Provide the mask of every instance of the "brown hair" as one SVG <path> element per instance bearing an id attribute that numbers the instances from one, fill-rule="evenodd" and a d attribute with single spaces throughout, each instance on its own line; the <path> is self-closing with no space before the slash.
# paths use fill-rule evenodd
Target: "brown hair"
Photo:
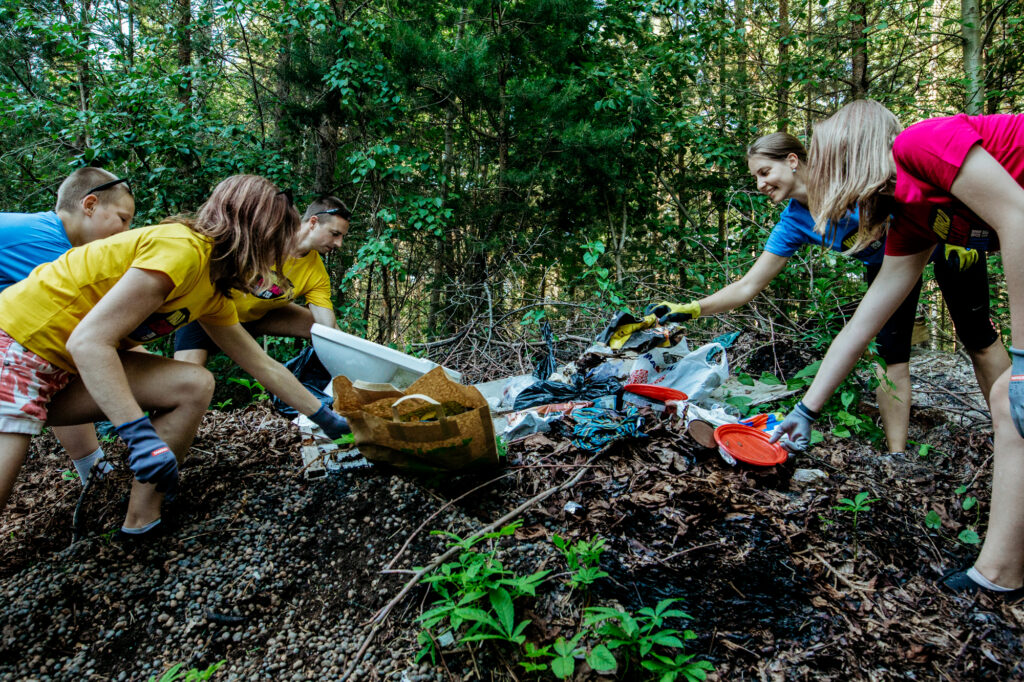
<path id="1" fill-rule="evenodd" d="M 893 141 L 903 128 L 896 116 L 879 103 L 871 100 L 856 100 L 846 105 L 829 118 L 815 125 L 809 153 L 808 194 L 810 211 L 816 218 L 815 231 L 824 235 L 829 224 L 836 225 L 847 212 L 855 207 L 859 209 L 859 229 L 856 241 L 848 252 L 859 251 L 884 234 L 893 204 L 896 170 L 892 152 Z"/>
<path id="2" fill-rule="evenodd" d="M 784 160 L 791 154 L 795 154 L 800 162 L 807 163 L 807 151 L 799 139 L 788 133 L 779 131 L 760 137 L 749 146 L 746 153 L 748 159 L 754 156 L 763 156 L 771 159 Z"/>
<path id="3" fill-rule="evenodd" d="M 317 198 L 308 206 L 302 217 L 302 221 L 306 221 L 314 215 L 326 211 L 334 211 L 331 216 L 339 218 L 347 221 L 351 219 L 352 213 L 341 199 L 330 195 L 326 195 Z"/>
<path id="4" fill-rule="evenodd" d="M 226 295 L 231 288 L 243 291 L 263 291 L 275 282 L 272 271 L 283 272 L 283 264 L 288 256 L 289 248 L 300 224 L 299 217 L 289 198 L 267 179 L 253 175 L 234 175 L 220 182 L 195 216 L 193 230 L 210 238 L 213 243 L 210 271 L 210 278 L 220 292 Z"/>
<path id="5" fill-rule="evenodd" d="M 89 190 L 119 178 L 116 175 L 103 169 L 92 167 L 84 167 L 75 171 L 62 182 L 58 189 L 55 211 L 63 211 L 71 213 L 82 210 L 81 202 L 89 194 Z M 100 203 L 104 204 L 119 199 L 125 194 L 131 194 L 124 182 L 95 194 Z"/>

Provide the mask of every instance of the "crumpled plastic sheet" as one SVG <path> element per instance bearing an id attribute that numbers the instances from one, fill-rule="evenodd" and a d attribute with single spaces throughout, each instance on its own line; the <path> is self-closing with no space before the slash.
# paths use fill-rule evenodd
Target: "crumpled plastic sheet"
<path id="1" fill-rule="evenodd" d="M 540 405 L 585 400 L 594 400 L 608 395 L 612 395 L 619 391 L 621 384 L 616 380 L 607 376 L 607 372 L 596 372 L 592 370 L 584 374 L 576 374 L 569 379 L 570 383 L 564 383 L 556 381 L 538 381 L 522 390 L 515 398 L 514 409 L 521 410 Z M 594 375 L 603 377 L 595 380 Z"/>
<path id="2" fill-rule="evenodd" d="M 582 450 L 595 453 L 612 441 L 628 438 L 642 438 L 648 436 L 640 430 L 643 423 L 643 417 L 639 415 L 637 408 L 633 406 L 626 406 L 624 415 L 611 409 L 598 407 L 582 408 L 573 411 L 571 416 L 574 421 L 574 446 Z"/>

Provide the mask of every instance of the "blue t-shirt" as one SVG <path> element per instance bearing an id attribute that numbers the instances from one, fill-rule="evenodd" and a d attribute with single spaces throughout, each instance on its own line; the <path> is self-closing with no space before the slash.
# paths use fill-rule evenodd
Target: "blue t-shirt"
<path id="1" fill-rule="evenodd" d="M 792 198 L 773 229 L 764 248 L 767 252 L 784 257 L 791 257 L 805 244 L 823 245 L 823 236 L 814 231 L 815 221 L 806 207 Z M 842 220 L 829 248 L 839 252 L 844 252 L 854 243 L 858 229 L 858 218 L 856 212 L 848 215 Z M 880 264 L 884 256 L 884 240 L 877 240 L 852 256 L 866 264 Z"/>
<path id="2" fill-rule="evenodd" d="M 12 213 L 0 213 L 0 287 L 0 291 L 25 278 L 38 265 L 56 260 L 60 256 L 72 247 L 62 222 L 54 211 L 30 214 Z"/>

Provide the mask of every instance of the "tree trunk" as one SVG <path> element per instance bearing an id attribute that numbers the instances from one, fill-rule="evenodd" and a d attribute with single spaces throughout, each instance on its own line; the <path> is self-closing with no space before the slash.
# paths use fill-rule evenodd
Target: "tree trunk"
<path id="1" fill-rule="evenodd" d="M 175 0 L 177 12 L 178 29 L 177 36 L 177 62 L 179 71 L 183 78 L 178 88 L 177 97 L 182 104 L 189 105 L 192 93 L 192 88 L 191 84 L 192 76 L 190 69 L 192 60 L 191 25 L 192 18 L 191 5 L 191 0 Z"/>
<path id="2" fill-rule="evenodd" d="M 867 5 L 866 0 L 851 0 L 850 7 L 851 20 L 850 25 L 850 34 L 852 54 L 851 59 L 852 72 L 851 85 L 851 99 L 862 99 L 866 97 L 869 83 L 866 25 Z"/>
<path id="3" fill-rule="evenodd" d="M 965 111 L 969 114 L 976 115 L 983 113 L 983 109 L 985 89 L 982 71 L 983 47 L 982 43 L 979 0 L 961 0 L 963 36 L 963 59 L 965 75 L 966 97 Z"/>
<path id="4" fill-rule="evenodd" d="M 317 147 L 314 151 L 314 179 L 313 190 L 318 195 L 325 195 L 334 193 L 339 131 L 336 121 L 336 107 L 332 110 L 321 113 L 320 120 L 315 132 L 315 138 Z"/>
<path id="5" fill-rule="evenodd" d="M 777 77 L 778 81 L 776 91 L 777 108 L 776 125 L 778 131 L 788 132 L 789 76 L 788 68 L 790 27 L 789 22 L 789 0 L 779 0 L 778 6 L 780 35 L 779 36 Z"/>

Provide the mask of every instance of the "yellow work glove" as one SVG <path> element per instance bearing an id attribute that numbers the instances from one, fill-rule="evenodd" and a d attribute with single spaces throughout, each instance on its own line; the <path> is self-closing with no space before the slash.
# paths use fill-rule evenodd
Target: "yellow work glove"
<path id="1" fill-rule="evenodd" d="M 975 249 L 946 244 L 944 251 L 945 257 L 947 264 L 961 272 L 967 270 L 978 262 L 980 255 L 979 251 Z"/>
<path id="2" fill-rule="evenodd" d="M 650 304 L 644 311 L 645 315 L 654 315 L 657 319 L 658 323 L 679 322 L 697 318 L 702 313 L 698 302 L 694 301 L 684 304 L 672 303 L 665 301 L 655 304 Z"/>
<path id="3" fill-rule="evenodd" d="M 657 325 L 657 318 L 653 315 L 647 315 L 636 323 L 625 324 L 618 327 L 611 336 L 608 342 L 608 346 L 615 350 L 620 349 L 628 340 L 633 333 L 639 330 L 648 329 Z"/>

